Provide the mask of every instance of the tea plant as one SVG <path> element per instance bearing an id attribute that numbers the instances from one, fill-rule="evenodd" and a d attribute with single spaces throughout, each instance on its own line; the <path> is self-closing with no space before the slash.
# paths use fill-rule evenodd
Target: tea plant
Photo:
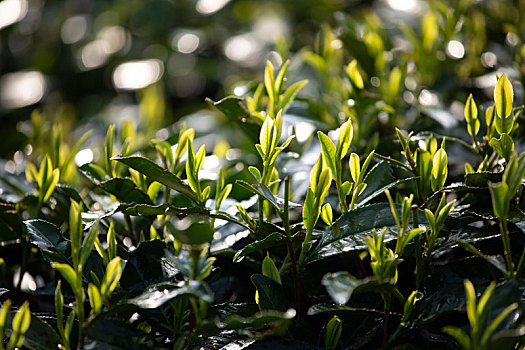
<path id="1" fill-rule="evenodd" d="M 218 101 L 206 100 L 214 108 L 206 122 L 215 127 L 205 130 L 190 117 L 156 133 L 162 122 L 154 117 L 165 110 L 166 101 L 154 84 L 137 93 L 141 122 L 109 125 L 102 135 L 82 134 L 75 143 L 69 132 L 38 111 L 32 113 L 28 141 L 35 149 L 22 155 L 23 168 L 1 176 L 0 207 L 0 299 L 0 348 L 60 349 L 121 348 L 182 349 L 268 346 L 313 349 L 423 348 L 516 349 L 524 347 L 523 304 L 525 246 L 523 242 L 525 153 L 521 153 L 521 106 L 517 106 L 519 78 L 489 71 L 494 87 L 490 94 L 463 86 L 454 89 L 455 113 L 464 114 L 458 128 L 442 127 L 430 103 L 441 74 L 453 73 L 464 78 L 481 67 L 471 59 L 482 54 L 483 38 L 473 39 L 464 60 L 454 65 L 449 46 L 459 33 L 471 36 L 481 24 L 481 5 L 460 1 L 452 7 L 433 1 L 414 29 L 404 25 L 400 33 L 411 48 L 394 50 L 395 41 L 376 12 L 364 12 L 362 19 L 346 18 L 335 30 L 324 24 L 313 45 L 279 64 L 266 62 L 259 81 L 251 84 L 241 96 L 230 96 Z M 96 156 L 91 162 L 74 167 L 75 155 L 87 144 Z M 477 300 L 475 288 L 486 290 Z M 276 49 L 287 52 L 282 41 Z"/>
<path id="2" fill-rule="evenodd" d="M 489 313 L 491 298 L 496 286 L 493 281 L 481 296 L 479 302 L 476 301 L 476 295 L 474 287 L 469 280 L 465 280 L 466 302 L 467 313 L 470 325 L 470 336 L 458 328 L 449 326 L 444 328 L 445 332 L 455 337 L 464 349 L 486 349 L 490 347 L 490 343 L 492 339 L 493 334 L 500 324 L 512 311 L 516 309 L 518 305 L 514 303 L 505 308 L 501 313 L 497 315 L 495 319 L 489 322 L 486 318 Z"/>

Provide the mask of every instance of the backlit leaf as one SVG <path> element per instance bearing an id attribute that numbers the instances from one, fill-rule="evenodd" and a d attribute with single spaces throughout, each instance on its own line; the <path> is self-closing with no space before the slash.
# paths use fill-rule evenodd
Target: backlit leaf
<path id="1" fill-rule="evenodd" d="M 499 78 L 494 89 L 494 97 L 495 105 L 497 113 L 500 118 L 506 118 L 511 114 L 514 95 L 512 85 L 504 73 Z"/>

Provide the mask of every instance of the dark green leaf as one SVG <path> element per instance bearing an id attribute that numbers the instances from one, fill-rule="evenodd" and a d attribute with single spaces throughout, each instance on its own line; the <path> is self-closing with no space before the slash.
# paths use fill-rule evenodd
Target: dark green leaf
<path id="1" fill-rule="evenodd" d="M 67 185 L 59 184 L 56 186 L 56 190 L 62 192 L 68 197 L 79 203 L 82 202 L 82 198 L 76 189 Z"/>
<path id="2" fill-rule="evenodd" d="M 465 185 L 472 187 L 488 187 L 488 181 L 496 183 L 501 181 L 503 173 L 501 172 L 496 173 L 490 172 L 478 172 L 474 173 L 470 173 L 465 175 Z"/>
<path id="3" fill-rule="evenodd" d="M 367 185 L 365 189 L 358 197 L 356 204 L 361 206 L 367 203 L 371 200 L 380 195 L 386 190 L 394 187 L 402 183 L 415 179 L 415 177 L 411 177 L 402 179 L 396 179 L 393 174 L 393 171 L 386 161 L 382 160 L 374 166 L 366 176 L 363 181 Z"/>
<path id="4" fill-rule="evenodd" d="M 5 241 L 15 240 L 21 237 L 23 231 L 22 220 L 20 216 L 16 211 L 15 206 L 7 203 L 0 203 L 0 242 Z"/>
<path id="5" fill-rule="evenodd" d="M 239 219 L 229 214 L 222 211 L 217 211 L 199 207 L 181 208 L 170 206 L 166 204 L 156 205 L 137 204 L 132 206 L 123 206 L 118 209 L 122 210 L 126 214 L 130 215 L 147 216 L 151 216 L 162 215 L 167 213 L 181 218 L 190 215 L 201 215 L 224 220 L 237 224 L 247 229 L 249 228 Z"/>
<path id="6" fill-rule="evenodd" d="M 290 303 L 286 295 L 282 286 L 278 283 L 272 279 L 265 276 L 261 274 L 255 274 L 250 277 L 252 282 L 256 288 L 259 294 L 259 306 L 262 311 L 266 310 L 270 310 L 285 311 L 289 309 Z"/>
<path id="7" fill-rule="evenodd" d="M 45 259 L 49 262 L 70 263 L 69 258 L 69 242 L 64 239 L 61 235 L 60 232 L 56 226 L 44 220 L 28 220 L 24 222 L 27 227 L 31 242 L 39 248 Z"/>
<path id="8" fill-rule="evenodd" d="M 111 194 L 115 195 L 120 202 L 127 203 L 153 204 L 149 196 L 136 186 L 132 180 L 125 178 L 114 178 L 109 180 L 101 182 L 98 184 L 102 189 Z"/>
<path id="9" fill-rule="evenodd" d="M 364 313 L 370 313 L 382 315 L 385 313 L 381 310 L 367 308 L 351 307 L 346 305 L 326 304 L 315 304 L 309 308 L 307 314 L 310 315 L 314 315 L 326 313 L 332 314 L 341 312 Z"/>
<path id="10" fill-rule="evenodd" d="M 34 314 L 31 314 L 31 318 L 30 327 L 24 335 L 24 346 L 30 349 L 41 350 L 55 350 L 61 342 L 59 337 L 53 328 L 49 324 L 44 321 L 48 317 L 52 323 L 57 322 L 49 317 L 43 316 L 38 316 Z M 8 332 L 11 332 L 11 320 L 15 313 L 14 311 L 9 315 L 8 322 Z"/>
<path id="11" fill-rule="evenodd" d="M 162 168 L 150 160 L 143 157 L 135 156 L 126 157 L 118 156 L 114 156 L 111 160 L 116 160 L 121 162 L 145 175 L 149 178 L 177 191 L 190 199 L 196 203 L 200 203 L 197 194 L 177 176 L 169 171 Z"/>
<path id="12" fill-rule="evenodd" d="M 471 253 L 483 259 L 495 267 L 502 272 L 502 273 L 505 277 L 507 274 L 507 270 L 504 262 L 498 259 L 497 257 L 493 256 L 489 256 L 485 255 L 482 253 L 475 247 L 471 244 L 463 240 L 456 240 L 455 242 L 460 246 Z"/>
<path id="13" fill-rule="evenodd" d="M 211 242 L 213 238 L 213 229 L 209 217 L 207 217 L 196 214 L 194 215 L 190 215 L 180 219 L 176 217 L 172 217 L 166 226 L 171 234 L 180 242 L 192 245 L 199 245 Z"/>
<path id="14" fill-rule="evenodd" d="M 322 283 L 326 288 L 333 301 L 339 304 L 346 304 L 354 292 L 360 292 L 388 293 L 392 293 L 393 286 L 389 283 L 382 283 L 374 278 L 367 278 L 359 280 L 346 271 L 339 271 L 341 272 L 329 273 L 322 278 Z"/>
<path id="15" fill-rule="evenodd" d="M 135 349 L 144 349 L 144 344 L 140 344 L 135 341 L 136 338 L 144 337 L 148 334 L 126 322 L 116 319 L 106 318 L 108 319 L 99 319 L 95 322 L 91 322 L 86 333 L 86 343 L 88 343 L 95 348 L 120 350 L 121 349 L 126 349 L 130 350 Z"/>
<path id="16" fill-rule="evenodd" d="M 88 163 L 83 165 L 79 168 L 82 173 L 85 176 L 91 181 L 95 183 L 106 180 L 106 175 L 105 170 L 96 164 L 92 163 Z"/>
<path id="17" fill-rule="evenodd" d="M 221 111 L 227 118 L 237 124 L 242 131 L 253 141 L 256 142 L 259 137 L 260 125 L 256 123 L 242 103 L 243 99 L 235 96 L 230 96 L 216 102 L 208 98 L 206 100 L 207 103 Z"/>
<path id="18" fill-rule="evenodd" d="M 366 242 L 365 237 L 371 235 L 373 229 L 380 230 L 386 227 L 385 242 L 394 240 L 397 233 L 397 226 L 392 214 L 388 203 L 379 203 L 358 208 L 342 215 L 330 228 L 325 231 L 321 237 L 312 248 L 307 259 L 310 262 L 328 257 L 334 255 L 354 250 L 361 250 L 366 248 Z M 420 211 L 419 217 L 421 225 L 426 223 L 424 212 Z M 400 210 L 398 205 L 398 211 Z"/>
<path id="19" fill-rule="evenodd" d="M 178 284 L 168 282 L 150 286 L 144 293 L 134 298 L 129 300 L 129 303 L 136 305 L 142 308 L 156 308 L 173 299 L 185 295 L 190 295 L 199 298 L 201 298 L 207 302 L 211 303 L 213 301 L 213 297 L 209 288 L 204 282 L 193 280 L 186 284 L 182 282 Z"/>
<path id="20" fill-rule="evenodd" d="M 124 213 L 128 215 L 139 216 L 151 216 L 162 215 L 166 213 L 166 209 L 168 208 L 168 204 L 154 205 L 137 204 L 132 206 L 124 206 L 120 208 Z"/>
<path id="21" fill-rule="evenodd" d="M 266 186 L 257 184 L 252 185 L 242 180 L 237 180 L 236 183 L 247 189 L 253 193 L 259 195 L 263 197 L 275 208 L 278 213 L 280 213 L 282 208 L 277 199 L 270 189 Z"/>
<path id="22" fill-rule="evenodd" d="M 291 319 L 295 317 L 296 313 L 294 309 L 290 309 L 285 312 L 281 312 L 273 310 L 267 310 L 253 314 L 253 315 L 245 317 L 241 316 L 237 313 L 230 316 L 223 322 L 218 322 L 217 324 L 219 328 L 237 330 L 258 330 L 268 328 L 282 328 L 277 326 L 284 324 L 287 325 Z"/>
<path id="23" fill-rule="evenodd" d="M 274 232 L 264 238 L 264 239 L 256 241 L 247 245 L 243 248 L 241 250 L 237 251 L 233 259 L 234 262 L 240 262 L 245 256 L 257 251 L 270 248 L 279 245 L 284 241 L 285 237 L 280 233 Z"/>
<path id="24" fill-rule="evenodd" d="M 162 266 L 159 261 L 163 255 L 164 249 L 166 249 L 166 245 L 163 241 L 157 240 L 141 242 L 137 248 L 127 256 L 123 257 L 127 260 L 125 267 L 120 280 L 120 284 L 123 289 L 131 291 L 133 296 L 142 292 L 151 285 L 162 282 L 166 280 L 164 276 Z"/>

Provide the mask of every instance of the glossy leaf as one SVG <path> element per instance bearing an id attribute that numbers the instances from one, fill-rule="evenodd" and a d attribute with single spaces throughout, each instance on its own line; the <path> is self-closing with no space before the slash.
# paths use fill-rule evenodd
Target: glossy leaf
<path id="1" fill-rule="evenodd" d="M 280 233 L 274 232 L 260 240 L 254 242 L 247 245 L 243 248 L 237 251 L 234 256 L 233 259 L 234 262 L 239 262 L 246 256 L 255 252 L 266 249 L 283 244 L 285 237 Z"/>
<path id="2" fill-rule="evenodd" d="M 502 181 L 502 172 L 497 173 L 491 172 L 476 172 L 474 173 L 470 173 L 465 175 L 465 185 L 471 187 L 488 187 L 489 182 L 494 182 L 494 183 Z"/>
<path id="3" fill-rule="evenodd" d="M 98 186 L 102 188 L 105 191 L 116 196 L 119 201 L 123 203 L 132 203 L 149 204 L 153 204 L 148 194 L 139 189 L 133 181 L 129 179 L 123 178 L 114 178 L 98 183 Z"/>
<path id="4" fill-rule="evenodd" d="M 63 295 L 61 291 L 61 280 L 59 280 L 57 284 L 57 286 L 55 290 L 55 296 L 54 300 L 55 306 L 55 310 L 57 321 L 57 328 L 59 332 L 60 335 L 64 334 L 64 329 L 63 310 L 63 306 L 64 302 Z M 0 325 L 1 323 L 1 316 L 0 318 Z M 1 332 L 0 332 L 1 335 L 3 333 Z"/>
<path id="5" fill-rule="evenodd" d="M 141 308 L 151 309 L 156 308 L 173 299 L 176 298 L 187 295 L 201 298 L 207 302 L 213 302 L 213 297 L 209 288 L 204 282 L 192 280 L 194 281 L 189 281 L 187 285 L 183 284 L 165 283 L 150 286 L 141 295 L 129 300 L 130 303 L 138 306 Z"/>
<path id="6" fill-rule="evenodd" d="M 322 280 L 322 284 L 327 288 L 328 293 L 334 302 L 338 304 L 345 304 L 347 303 L 356 287 L 360 284 L 359 280 L 351 275 L 347 272 L 338 272 L 325 275 Z"/>
<path id="7" fill-rule="evenodd" d="M 381 194 L 386 190 L 394 187 L 405 182 L 413 180 L 413 177 L 407 177 L 403 179 L 398 179 L 394 176 L 392 168 L 389 166 L 387 162 L 382 160 L 373 167 L 367 174 L 363 181 L 367 186 L 358 198 L 356 203 L 361 206 L 367 203 Z"/>
<path id="8" fill-rule="evenodd" d="M 392 292 L 392 284 L 379 282 L 374 278 L 367 278 L 359 280 L 346 271 L 339 271 L 341 272 L 329 273 L 324 276 L 321 283 L 325 286 L 330 296 L 335 303 L 343 305 L 349 301 L 354 292 L 372 292 L 379 293 L 387 291 Z"/>
<path id="9" fill-rule="evenodd" d="M 259 141 L 266 159 L 266 158 L 270 156 L 270 152 L 272 151 L 275 146 L 275 139 L 273 126 L 274 124 L 273 119 L 267 116 L 261 128 L 259 139 Z"/>
<path id="10" fill-rule="evenodd" d="M 366 241 L 366 237 L 370 235 L 374 228 L 380 230 L 386 227 L 385 242 L 392 241 L 396 237 L 397 225 L 391 213 L 389 203 L 381 203 L 361 207 L 350 211 L 339 218 L 330 228 L 326 230 L 312 248 L 307 259 L 310 262 L 346 252 L 365 249 L 367 245 Z M 420 224 L 425 223 L 423 211 L 419 214 Z"/>
<path id="11" fill-rule="evenodd" d="M 265 199 L 276 209 L 278 213 L 281 211 L 281 205 L 273 193 L 267 186 L 261 185 L 252 185 L 247 183 L 247 182 L 240 180 L 239 179 L 236 183 L 247 189 L 253 193 L 261 196 Z"/>
<path id="12" fill-rule="evenodd" d="M 56 226 L 44 220 L 29 220 L 24 222 L 27 228 L 31 242 L 39 248 L 47 262 L 69 263 L 68 242 L 61 236 L 60 232 Z"/>
<path id="13" fill-rule="evenodd" d="M 258 141 L 260 125 L 251 118 L 249 113 L 243 103 L 243 99 L 235 96 L 230 96 L 216 102 L 208 98 L 205 100 L 208 104 L 216 108 L 224 114 L 228 119 L 232 121 L 254 142 Z"/>
<path id="14" fill-rule="evenodd" d="M 200 203 L 196 193 L 178 177 L 174 174 L 168 171 L 163 169 L 159 166 L 151 161 L 145 158 L 137 156 L 124 157 L 118 156 L 111 158 L 123 163 L 145 175 L 151 179 L 179 192 L 196 203 Z"/>
<path id="15" fill-rule="evenodd" d="M 275 91 L 276 95 L 279 95 L 281 91 L 282 86 L 284 79 L 285 74 L 290 62 L 290 60 L 288 59 L 282 64 L 278 74 L 275 80 L 274 87 L 275 85 Z"/>
<path id="16" fill-rule="evenodd" d="M 264 330 L 264 334 L 275 334 L 275 333 L 279 334 L 285 332 L 290 321 L 292 319 L 296 316 L 296 311 L 293 309 L 289 309 L 284 312 L 281 312 L 273 310 L 265 310 L 246 317 L 241 316 L 238 314 L 233 314 L 226 318 L 224 322 L 218 321 L 217 324 L 220 329 L 238 330 L 242 332 L 252 334 L 258 330 Z"/>
<path id="17" fill-rule="evenodd" d="M 196 215 L 190 215 L 182 219 L 178 219 L 177 217 L 172 217 L 168 228 L 177 240 L 184 243 L 192 245 L 198 245 L 211 242 L 213 237 L 213 229 L 209 220 L 209 218 L 203 217 Z"/>

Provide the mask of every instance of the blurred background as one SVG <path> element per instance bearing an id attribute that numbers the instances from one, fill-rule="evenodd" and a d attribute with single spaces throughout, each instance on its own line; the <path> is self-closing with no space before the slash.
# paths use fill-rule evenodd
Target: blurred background
<path id="1" fill-rule="evenodd" d="M 0 116 L 2 123 L 0 152 L 3 157 L 8 157 L 24 143 L 25 121 L 29 120 L 31 111 L 37 108 L 48 118 L 61 122 L 65 127 L 93 122 L 97 125 L 115 123 L 125 119 L 140 121 L 140 101 L 145 99 L 154 100 L 150 105 L 154 112 L 152 129 L 167 125 L 203 107 L 205 97 L 217 98 L 233 92 L 236 82 L 250 80 L 261 75 L 265 58 L 281 59 L 274 53 L 276 40 L 285 38 L 286 44 L 300 47 L 313 42 L 320 23 L 332 21 L 334 12 L 359 6 L 359 2 L 323 1 L 302 1 L 298 3 L 290 1 L 166 0 L 125 0 L 121 1 L 75 0 L 2 0 L 0 4 Z"/>
<path id="2" fill-rule="evenodd" d="M 505 72 L 512 78 L 518 104 L 522 101 L 522 41 L 524 30 L 525 1 L 477 0 L 445 1 L 399 0 L 353 1 L 331 0 L 273 1 L 217 0 L 2 0 L 0 7 L 0 158 L 10 159 L 27 145 L 36 123 L 59 123 L 73 139 L 88 129 L 96 130 L 93 139 L 104 137 L 108 125 L 129 122 L 150 136 L 165 139 L 172 133 L 167 127 L 188 115 L 210 115 L 219 119 L 205 103 L 206 97 L 216 100 L 228 95 L 242 96 L 254 90 L 254 84 L 262 78 L 266 59 L 278 66 L 287 58 L 292 58 L 288 76 L 291 81 L 307 78 L 310 82 L 300 95 L 318 101 L 294 112 L 336 127 L 340 120 L 332 120 L 324 114 L 338 112 L 347 99 L 332 103 L 329 95 L 338 88 L 337 76 L 351 59 L 357 58 L 370 91 L 375 90 L 409 122 L 425 112 L 445 127 L 454 127 L 462 117 L 462 104 L 471 91 L 480 102 L 490 99 L 496 72 Z M 394 67 L 400 67 L 403 79 L 387 79 Z M 399 86 L 386 92 L 380 82 Z M 31 114 L 35 109 L 40 113 L 31 121 Z"/>

